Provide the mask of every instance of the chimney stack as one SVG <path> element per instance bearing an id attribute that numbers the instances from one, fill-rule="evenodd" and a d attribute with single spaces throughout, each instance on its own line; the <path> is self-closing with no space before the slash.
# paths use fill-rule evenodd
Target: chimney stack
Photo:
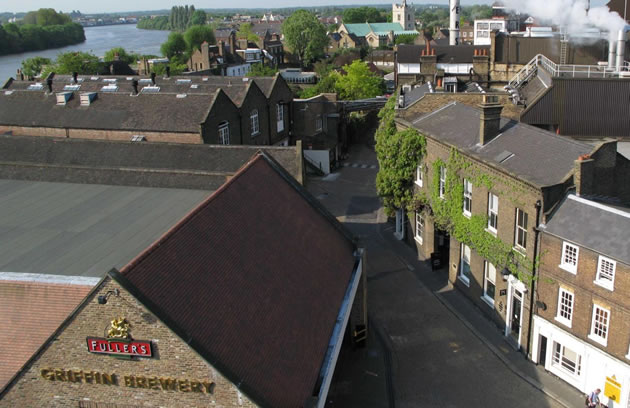
<path id="1" fill-rule="evenodd" d="M 137 79 L 133 79 L 132 82 L 133 91 L 133 95 L 137 95 L 138 93 L 138 81 Z"/>
<path id="2" fill-rule="evenodd" d="M 78 83 L 78 74 L 77 72 L 73 72 L 72 76 L 73 78 L 73 83 L 76 84 Z"/>
<path id="3" fill-rule="evenodd" d="M 626 37 L 626 31 L 623 29 L 618 32 L 617 46 L 616 57 L 616 71 L 620 71 L 623 69 L 625 49 Z"/>
<path id="4" fill-rule="evenodd" d="M 459 45 L 460 17 L 460 0 L 449 0 L 450 12 L 449 40 L 449 45 Z"/>
<path id="5" fill-rule="evenodd" d="M 53 81 L 52 77 L 49 76 L 46 82 L 48 87 L 49 93 L 53 94 L 53 89 L 52 87 Z"/>
<path id="6" fill-rule="evenodd" d="M 151 78 L 152 85 L 154 86 L 156 85 L 156 81 L 155 80 L 156 76 L 155 72 L 152 72 L 150 76 Z"/>
<path id="7" fill-rule="evenodd" d="M 479 139 L 479 144 L 483 146 L 487 144 L 499 134 L 500 128 L 501 114 L 503 106 L 498 102 L 498 96 L 494 95 L 484 95 L 482 104 L 478 105 L 481 109 Z"/>
<path id="8" fill-rule="evenodd" d="M 170 66 L 167 65 L 165 69 L 167 79 L 168 78 L 170 78 Z"/>

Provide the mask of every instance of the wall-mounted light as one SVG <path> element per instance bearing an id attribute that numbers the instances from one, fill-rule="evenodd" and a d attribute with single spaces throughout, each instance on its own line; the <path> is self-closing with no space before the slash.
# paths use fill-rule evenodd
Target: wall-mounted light
<path id="1" fill-rule="evenodd" d="M 119 290 L 118 289 L 114 289 L 114 290 L 107 291 L 105 295 L 99 295 L 98 298 L 98 303 L 101 304 L 106 304 L 109 297 L 113 294 L 118 297 L 120 294 Z"/>

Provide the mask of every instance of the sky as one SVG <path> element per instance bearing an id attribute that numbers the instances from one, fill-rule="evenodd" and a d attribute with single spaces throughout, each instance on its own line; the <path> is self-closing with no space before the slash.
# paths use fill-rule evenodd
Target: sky
<path id="1" fill-rule="evenodd" d="M 186 1 L 176 0 L 112 0 L 102 1 L 88 0 L 80 2 L 73 0 L 0 0 L 0 12 L 23 12 L 51 7 L 66 12 L 78 9 L 83 13 L 105 13 L 121 11 L 134 11 L 168 9 L 175 5 L 194 4 L 196 8 L 218 8 L 225 7 L 225 3 L 215 0 L 190 0 Z M 272 2 L 263 3 L 277 7 L 321 6 L 332 5 L 346 5 L 385 4 L 389 1 L 377 0 L 276 0 Z M 230 8 L 257 8 L 264 7 L 259 0 L 232 0 L 228 3 Z M 461 5 L 486 4 L 491 4 L 494 0 L 461 0 Z M 408 3 L 423 4 L 429 3 L 438 4 L 443 3 L 448 5 L 448 0 L 432 0 L 412 1 Z M 608 0 L 591 0 L 592 7 L 606 4 Z M 395 0 L 399 3 L 403 0 Z"/>

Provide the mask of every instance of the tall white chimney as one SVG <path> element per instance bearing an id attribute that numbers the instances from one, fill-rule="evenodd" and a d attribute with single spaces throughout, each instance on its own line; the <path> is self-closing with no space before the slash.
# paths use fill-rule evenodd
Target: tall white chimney
<path id="1" fill-rule="evenodd" d="M 608 68 L 610 69 L 614 69 L 615 68 L 616 60 L 616 41 L 613 39 L 610 39 L 609 42 Z"/>
<path id="2" fill-rule="evenodd" d="M 449 39 L 449 45 L 459 45 L 459 41 L 460 35 L 459 36 L 460 26 L 460 0 L 449 0 L 450 10 L 450 16 Z"/>
<path id="3" fill-rule="evenodd" d="M 621 71 L 624 63 L 625 45 L 626 35 L 626 31 L 627 30 L 623 29 L 618 32 L 617 46 L 616 61 L 616 71 Z"/>

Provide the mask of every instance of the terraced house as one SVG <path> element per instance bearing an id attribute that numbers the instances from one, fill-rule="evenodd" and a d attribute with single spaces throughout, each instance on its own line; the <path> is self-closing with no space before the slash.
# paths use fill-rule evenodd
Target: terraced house
<path id="1" fill-rule="evenodd" d="M 531 348 L 530 330 L 534 283 L 540 256 L 540 237 L 536 226 L 545 220 L 569 189 L 576 188 L 584 193 L 616 195 L 616 183 L 597 183 L 603 178 L 622 180 L 616 163 L 610 160 L 616 156 L 616 142 L 606 142 L 593 146 L 567 139 L 550 132 L 501 117 L 502 108 L 496 95 L 484 95 L 482 103 L 475 107 L 458 102 L 451 102 L 429 113 L 414 113 L 414 104 L 397 112 L 396 122 L 399 129 L 413 128 L 426 137 L 426 153 L 417 167 L 415 178 L 417 210 L 406 217 L 403 210 L 398 210 L 396 228 L 398 235 L 416 246 L 419 258 L 428 259 L 445 268 L 449 281 L 492 319 L 513 346 L 529 353 Z"/>

